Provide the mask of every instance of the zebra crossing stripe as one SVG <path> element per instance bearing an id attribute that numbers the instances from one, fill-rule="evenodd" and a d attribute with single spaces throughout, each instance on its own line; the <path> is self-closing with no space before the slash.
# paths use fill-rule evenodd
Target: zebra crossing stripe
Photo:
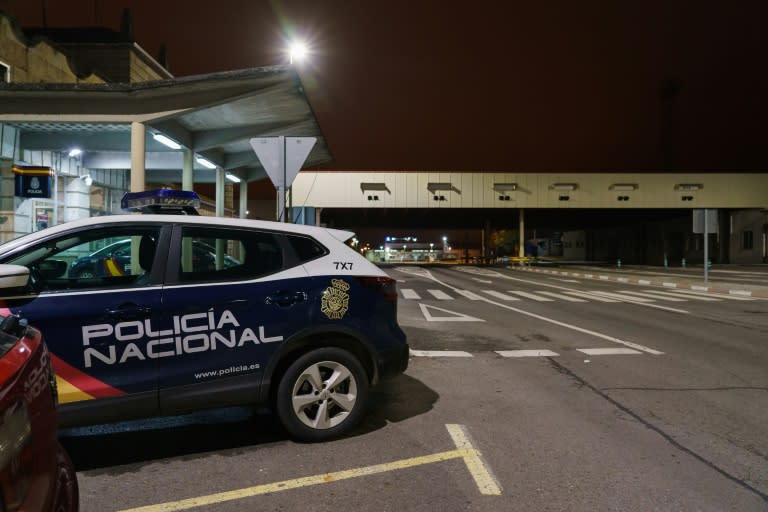
<path id="1" fill-rule="evenodd" d="M 642 303 L 647 303 L 654 302 L 653 300 L 639 297 L 635 297 L 623 295 L 615 293 L 611 293 L 598 290 L 590 290 L 590 293 L 617 299 L 621 301 L 635 302 Z"/>
<path id="2" fill-rule="evenodd" d="M 421 298 L 420 296 L 415 290 L 411 289 L 401 289 L 401 293 L 404 299 L 415 299 L 417 300 Z"/>
<path id="3" fill-rule="evenodd" d="M 673 302 L 686 302 L 686 298 L 675 298 L 666 296 L 658 295 L 654 293 L 649 293 L 639 292 L 628 290 L 621 290 L 621 293 L 628 294 L 633 296 L 637 296 L 666 301 Z"/>
<path id="4" fill-rule="evenodd" d="M 520 300 L 519 298 L 508 295 L 494 290 L 483 290 L 483 293 L 485 293 L 491 296 L 502 300 L 509 301 L 516 301 Z"/>
<path id="5" fill-rule="evenodd" d="M 733 300 L 742 301 L 747 301 L 756 300 L 750 297 L 730 295 L 718 294 L 706 294 L 698 292 L 687 290 L 678 289 L 675 293 L 681 293 L 687 296 L 697 296 L 699 297 L 704 296 L 712 298 L 715 297 L 721 299 Z"/>
<path id="6" fill-rule="evenodd" d="M 617 303 L 621 301 L 613 299 L 602 297 L 595 295 L 590 294 L 586 292 L 570 291 L 566 291 L 565 294 L 576 296 L 579 297 L 583 297 L 592 300 L 609 303 Z"/>
<path id="7" fill-rule="evenodd" d="M 579 298 L 573 297 L 558 293 L 554 292 L 544 291 L 539 291 L 540 294 L 549 296 L 557 298 L 570 302 L 586 302 L 586 300 Z"/>
<path id="8" fill-rule="evenodd" d="M 651 292 L 655 294 L 664 295 L 686 299 L 696 300 L 703 301 L 719 301 L 722 299 L 711 297 L 706 296 L 686 295 L 682 295 L 676 292 L 672 292 L 651 290 L 643 290 L 647 292 Z"/>
<path id="9" fill-rule="evenodd" d="M 531 293 L 520 291 L 509 290 L 509 294 L 510 293 L 517 295 L 534 300 L 540 302 L 550 302 L 555 300 L 553 299 L 539 296 Z"/>
<path id="10" fill-rule="evenodd" d="M 482 300 L 482 297 L 468 290 L 464 290 L 456 289 L 455 291 L 458 293 L 471 300 Z"/>
<path id="11" fill-rule="evenodd" d="M 435 299 L 442 300 L 454 300 L 454 298 L 443 291 L 438 289 L 429 289 L 427 290 Z"/>

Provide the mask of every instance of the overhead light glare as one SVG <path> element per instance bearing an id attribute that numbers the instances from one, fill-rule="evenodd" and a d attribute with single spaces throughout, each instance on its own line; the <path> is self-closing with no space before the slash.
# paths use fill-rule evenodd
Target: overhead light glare
<path id="1" fill-rule="evenodd" d="M 241 179 L 235 175 L 230 173 L 226 173 L 225 176 L 225 178 L 232 182 L 236 183 L 240 183 L 241 181 Z"/>
<path id="2" fill-rule="evenodd" d="M 205 158 L 198 156 L 196 158 L 197 163 L 209 169 L 215 169 L 216 167 L 217 166 Z"/>
<path id="3" fill-rule="evenodd" d="M 82 155 L 82 150 L 79 148 L 76 147 L 71 149 L 70 150 L 68 154 L 69 157 L 75 157 L 80 155 L 81 153 Z"/>
<path id="4" fill-rule="evenodd" d="M 611 190 L 624 191 L 632 191 L 638 189 L 638 185 L 637 184 L 629 183 L 616 183 L 618 184 L 613 184 L 609 186 L 610 191 Z"/>
<path id="5" fill-rule="evenodd" d="M 162 134 L 157 133 L 153 134 L 154 141 L 155 140 L 172 149 L 176 150 L 181 149 L 181 145 L 177 143 L 177 142 Z"/>

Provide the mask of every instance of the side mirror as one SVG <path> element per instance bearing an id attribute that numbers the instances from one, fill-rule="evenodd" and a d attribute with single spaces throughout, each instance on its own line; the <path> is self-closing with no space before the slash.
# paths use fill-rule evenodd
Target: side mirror
<path id="1" fill-rule="evenodd" d="M 27 267 L 18 265 L 0 264 L 0 293 L 13 290 L 20 290 L 27 286 L 29 280 L 30 272 Z"/>

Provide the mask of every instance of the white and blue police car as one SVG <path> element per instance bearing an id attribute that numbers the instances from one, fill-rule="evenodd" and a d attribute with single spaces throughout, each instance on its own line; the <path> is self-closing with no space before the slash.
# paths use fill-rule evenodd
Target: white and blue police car
<path id="1" fill-rule="evenodd" d="M 369 389 L 384 377 L 405 372 L 409 353 L 406 337 L 397 322 L 396 282 L 345 243 L 354 233 L 340 230 L 256 220 L 216 218 L 196 215 L 197 196 L 191 192 L 162 190 L 125 194 L 123 208 L 142 211 L 145 215 L 116 215 L 83 219 L 44 229 L 0 245 L 0 275 L 17 277 L 1 281 L 16 284 L 0 289 L 0 309 L 25 317 L 45 334 L 57 379 L 61 426 L 74 426 L 190 412 L 198 409 L 245 404 L 271 404 L 288 432 L 300 440 L 320 441 L 343 435 L 359 423 L 368 403 Z M 95 267 L 90 272 L 72 271 L 73 264 L 117 242 L 126 251 L 118 257 L 90 258 Z"/>

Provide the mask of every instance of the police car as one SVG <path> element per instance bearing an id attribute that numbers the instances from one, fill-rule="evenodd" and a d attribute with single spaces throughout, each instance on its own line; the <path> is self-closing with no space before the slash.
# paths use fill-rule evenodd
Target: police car
<path id="1" fill-rule="evenodd" d="M 45 334 L 57 376 L 60 425 L 69 426 L 109 422 L 160 415 L 180 414 L 202 408 L 256 403 L 272 405 L 287 430 L 297 439 L 319 441 L 345 434 L 359 422 L 368 404 L 369 389 L 383 377 L 404 372 L 408 363 L 408 343 L 396 319 L 397 297 L 395 281 L 344 243 L 353 236 L 352 232 L 308 226 L 242 219 L 195 216 L 199 200 L 193 192 L 164 190 L 125 194 L 123 208 L 151 213 L 142 215 L 120 215 L 82 219 L 39 231 L 0 245 L 0 273 L 29 273 L 25 286 L 0 290 L 5 307 L 29 320 Z M 72 271 L 73 262 L 126 239 L 130 245 L 130 260 L 117 271 L 81 274 Z M 213 262 L 195 257 L 195 246 L 211 247 Z"/>

